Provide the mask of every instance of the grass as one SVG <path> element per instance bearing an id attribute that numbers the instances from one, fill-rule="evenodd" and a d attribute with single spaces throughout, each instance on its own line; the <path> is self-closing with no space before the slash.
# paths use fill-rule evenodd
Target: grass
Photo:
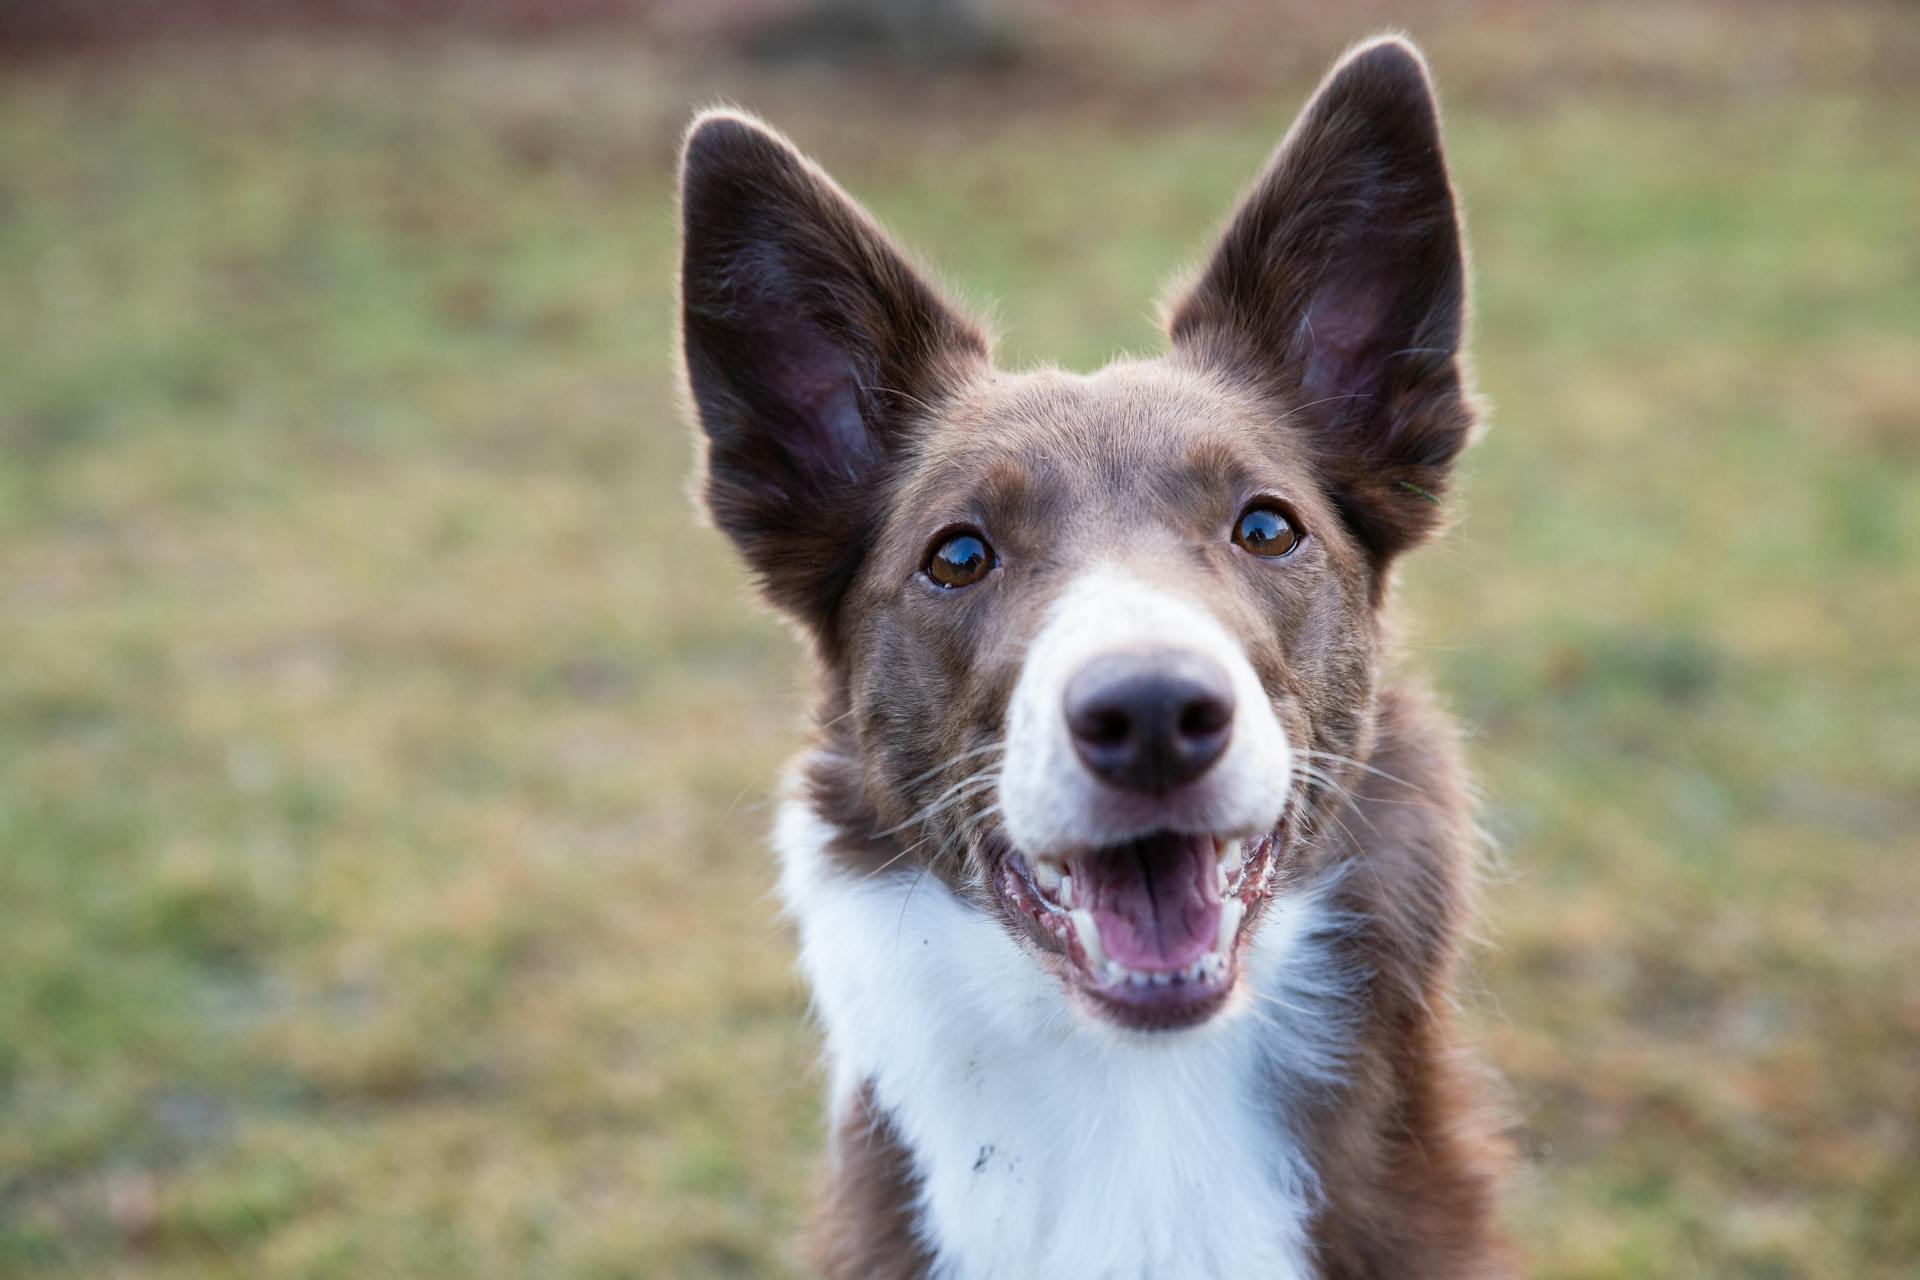
<path id="1" fill-rule="evenodd" d="M 689 104 L 727 94 L 775 115 L 973 296 L 998 296 L 1008 356 L 1083 365 L 1155 343 L 1148 303 L 1267 150 L 1346 26 L 1261 45 L 1238 10 L 1181 28 L 1127 6 L 1111 23 L 1041 25 L 1033 63 L 989 83 L 757 73 L 616 37 L 428 44 L 252 39 L 13 67 L 0 84 L 0 1051 L 0 1275 L 167 1277 L 787 1275 L 821 1127 L 813 1041 L 769 890 L 765 800 L 805 709 L 789 637 L 752 608 L 723 545 L 690 518 L 670 361 L 671 153 Z M 1412 25 L 1434 53 L 1477 252 L 1480 380 L 1496 412 L 1471 465 L 1468 518 L 1408 573 L 1409 650 L 1464 716 L 1504 856 L 1469 1005 L 1478 1038 L 1504 1077 L 1531 1154 L 1511 1215 L 1542 1277 L 1900 1277 L 1920 1264 L 1920 657 L 1920 158 L 1912 13 L 1841 5 L 1816 24 L 1766 7 L 1591 8 L 1512 27 L 1435 16 Z"/>

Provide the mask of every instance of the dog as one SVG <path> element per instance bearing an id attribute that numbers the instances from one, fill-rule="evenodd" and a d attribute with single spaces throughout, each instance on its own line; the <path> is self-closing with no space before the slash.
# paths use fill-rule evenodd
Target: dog
<path id="1" fill-rule="evenodd" d="M 1210 256 L 1165 308 L 1168 352 L 1088 373 L 996 370 L 987 338 L 828 176 L 770 127 L 731 109 L 699 115 L 681 153 L 681 361 L 705 510 L 809 643 L 818 679 L 815 733 L 790 772 L 776 825 L 782 891 L 827 1043 L 832 1139 L 812 1245 L 828 1277 L 1497 1277 L 1514 1273 L 1495 1205 L 1507 1146 L 1453 1025 L 1452 986 L 1472 908 L 1477 831 L 1453 729 L 1417 683 L 1387 674 L 1390 587 L 1399 557 L 1443 527 L 1452 465 L 1478 423 L 1464 359 L 1467 260 L 1427 64 L 1409 42 L 1390 36 L 1359 45 L 1334 66 L 1226 224 Z"/>

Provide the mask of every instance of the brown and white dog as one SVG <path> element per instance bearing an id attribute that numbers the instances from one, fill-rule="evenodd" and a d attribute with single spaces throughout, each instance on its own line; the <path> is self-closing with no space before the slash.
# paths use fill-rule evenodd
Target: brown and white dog
<path id="1" fill-rule="evenodd" d="M 1169 353 L 1091 373 L 996 370 L 982 329 L 949 304 L 827 176 L 768 127 L 733 111 L 703 114 L 688 133 L 682 165 L 682 350 L 710 515 L 811 642 L 820 679 L 815 739 L 795 765 L 777 826 L 783 889 L 827 1039 L 835 1138 L 815 1240 L 831 1277 L 1488 1277 L 1511 1273 L 1492 1210 L 1503 1150 L 1451 1028 L 1451 983 L 1470 906 L 1475 835 L 1452 732 L 1419 689 L 1383 677 L 1383 614 L 1397 557 L 1438 530 L 1449 470 L 1476 423 L 1462 365 L 1466 261 L 1428 74 L 1412 46 L 1390 37 L 1358 46 L 1333 70 L 1236 211 L 1202 271 L 1168 308 Z"/>

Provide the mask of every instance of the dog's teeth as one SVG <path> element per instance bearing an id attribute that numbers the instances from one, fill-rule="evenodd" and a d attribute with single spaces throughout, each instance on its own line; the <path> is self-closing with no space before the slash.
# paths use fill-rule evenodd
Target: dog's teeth
<path id="1" fill-rule="evenodd" d="M 1238 887 L 1242 881 L 1245 865 L 1243 840 L 1235 839 L 1225 843 L 1218 856 L 1217 867 L 1217 881 L 1220 895 L 1224 898 Z"/>
<path id="2" fill-rule="evenodd" d="M 1237 876 L 1242 868 L 1244 853 L 1244 840 L 1235 839 L 1226 843 L 1218 858 L 1218 864 L 1223 874 L 1228 877 Z"/>
<path id="3" fill-rule="evenodd" d="M 1088 971 L 1100 974 L 1107 966 L 1107 958 L 1101 941 L 1097 924 L 1089 911 L 1082 909 L 1072 911 L 1068 914 L 1076 936 L 1085 955 Z"/>
<path id="4" fill-rule="evenodd" d="M 1230 888 L 1229 875 L 1224 861 L 1216 864 L 1216 893 L 1223 898 L 1227 896 Z"/>
<path id="5" fill-rule="evenodd" d="M 1062 906 L 1072 910 L 1074 903 L 1074 884 L 1073 877 L 1069 874 L 1063 874 L 1061 877 L 1058 897 Z"/>
<path id="6" fill-rule="evenodd" d="M 1165 986 L 1171 984 L 1175 975 L 1169 971 L 1155 971 L 1150 975 L 1152 984 L 1156 986 Z"/>
<path id="7" fill-rule="evenodd" d="M 1223 958 L 1231 954 L 1231 949 L 1245 912 L 1245 905 L 1239 898 L 1233 897 L 1226 900 L 1222 907 L 1214 952 Z"/>
<path id="8" fill-rule="evenodd" d="M 1057 894 L 1062 882 L 1063 874 L 1059 864 L 1048 858 L 1038 858 L 1032 865 L 1035 882 L 1042 890 L 1050 894 Z"/>

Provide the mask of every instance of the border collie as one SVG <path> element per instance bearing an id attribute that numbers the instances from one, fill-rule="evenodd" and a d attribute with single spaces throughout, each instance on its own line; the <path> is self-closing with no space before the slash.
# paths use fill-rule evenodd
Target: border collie
<path id="1" fill-rule="evenodd" d="M 1451 466 L 1476 426 L 1464 360 L 1466 257 L 1426 65 L 1403 39 L 1361 44 L 1331 71 L 1166 314 L 1167 354 L 1081 374 L 995 369 L 988 339 L 825 173 L 765 124 L 725 109 L 695 120 L 681 158 L 681 352 L 707 512 L 810 643 L 818 675 L 817 730 L 789 776 L 775 838 L 830 1066 L 832 1150 L 813 1238 L 818 1264 L 831 1277 L 1486 1277 L 1512 1274 L 1493 1206 L 1505 1150 L 1473 1065 L 1456 1045 L 1452 986 L 1471 906 L 1475 827 L 1452 729 L 1417 685 L 1386 676 L 1387 608 L 1396 560 L 1442 526 Z"/>

